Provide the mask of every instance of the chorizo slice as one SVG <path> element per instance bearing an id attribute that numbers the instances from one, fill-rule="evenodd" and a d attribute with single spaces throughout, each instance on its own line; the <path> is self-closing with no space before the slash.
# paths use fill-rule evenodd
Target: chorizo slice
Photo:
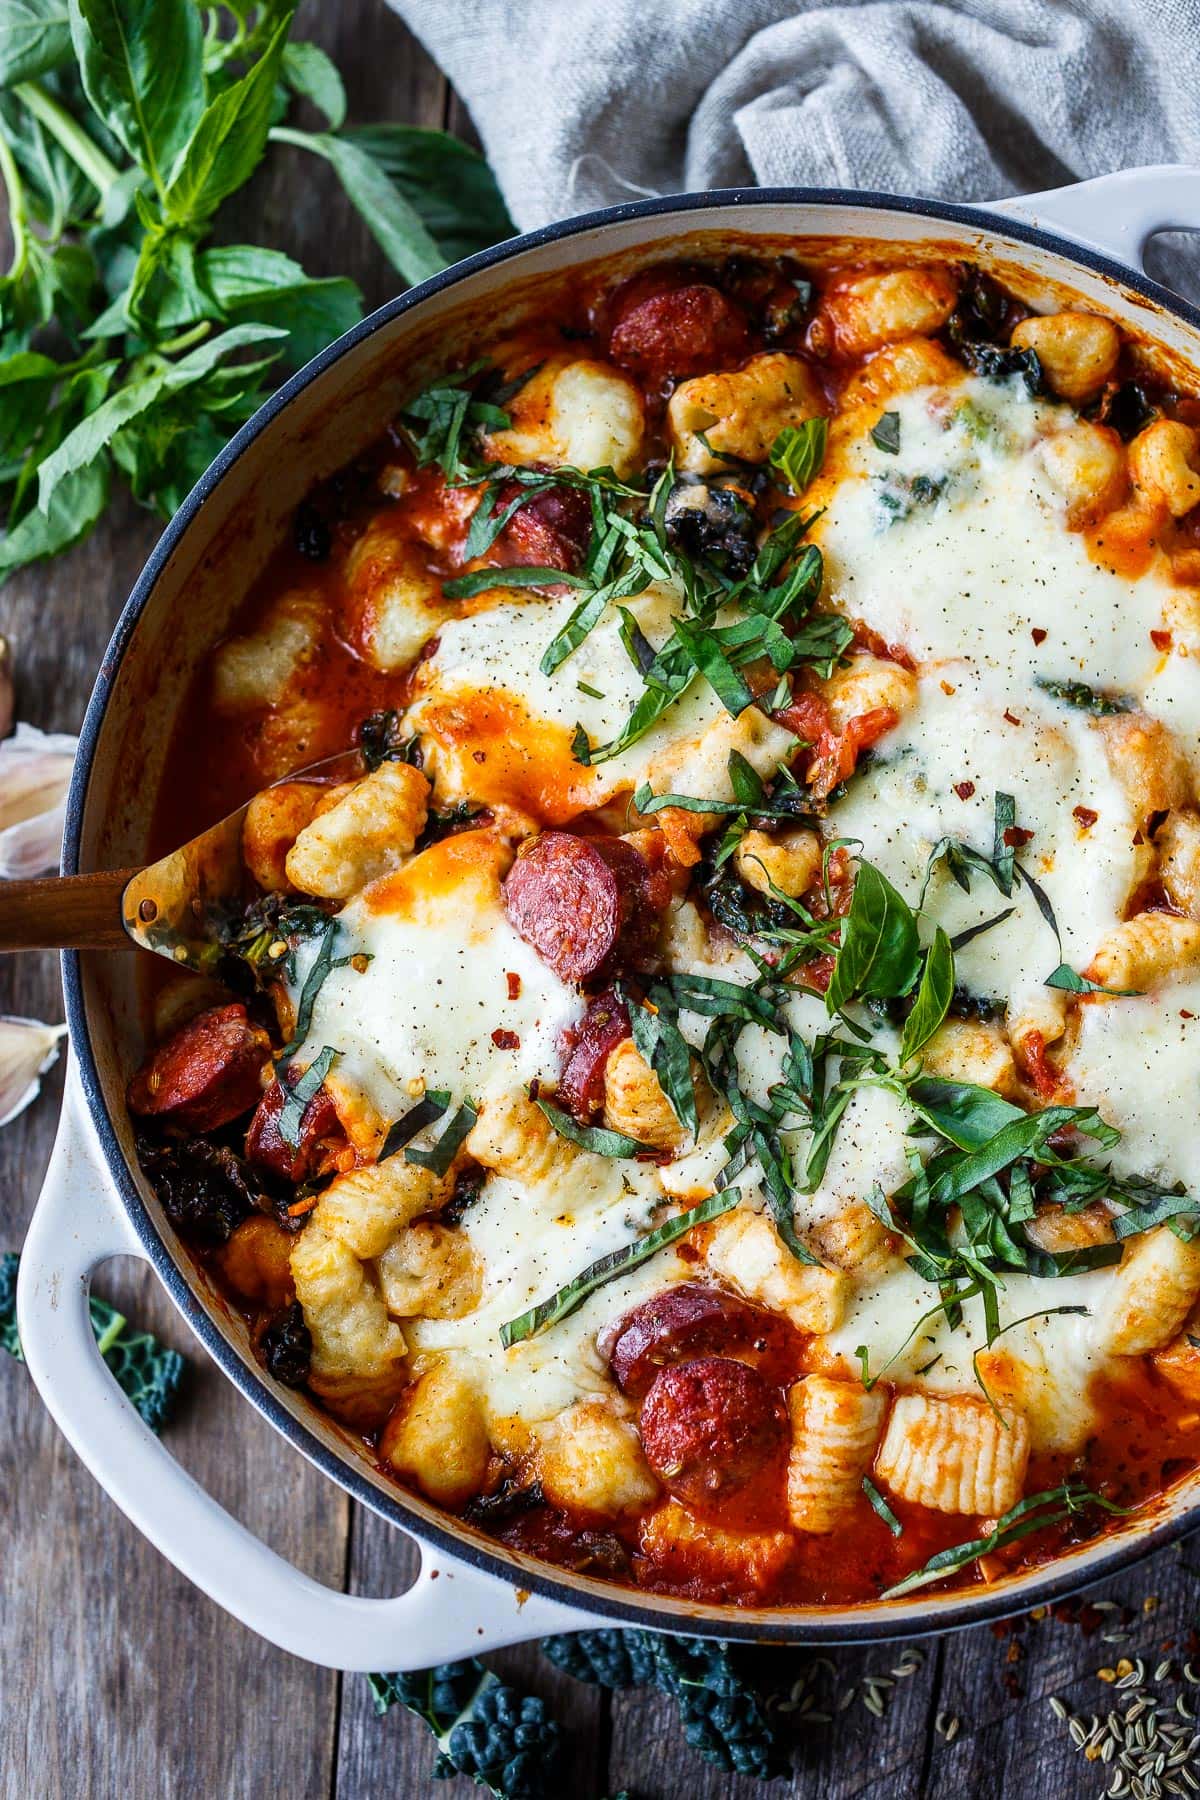
<path id="1" fill-rule="evenodd" d="M 293 1145 L 284 1139 L 278 1126 L 286 1098 L 284 1089 L 276 1079 L 262 1095 L 248 1128 L 245 1149 L 247 1162 L 288 1182 L 299 1183 L 320 1171 L 326 1149 L 343 1147 L 346 1141 L 332 1097 L 324 1086 L 318 1089 L 307 1106 L 299 1130 L 299 1142 Z"/>
<path id="2" fill-rule="evenodd" d="M 781 1321 L 735 1295 L 708 1283 L 684 1282 L 655 1295 L 601 1331 L 597 1343 L 622 1391 L 639 1401 L 645 1395 L 660 1368 L 698 1357 L 721 1356 L 763 1343 Z"/>
<path id="3" fill-rule="evenodd" d="M 584 837 L 552 830 L 524 843 L 504 883 L 504 904 L 514 928 L 564 981 L 582 981 L 637 957 L 651 942 L 658 921 L 649 901 L 653 885 L 647 862 L 632 845 L 619 838 Z"/>
<path id="4" fill-rule="evenodd" d="M 718 1504 L 764 1474 L 771 1464 L 779 1462 L 786 1446 L 787 1434 L 779 1395 L 756 1371 L 739 1361 L 721 1357 L 705 1357 L 661 1369 L 653 1380 L 641 1408 L 640 1427 L 645 1456 L 655 1474 L 674 1496 L 698 1511 Z"/>
<path id="5" fill-rule="evenodd" d="M 551 568 L 574 574 L 581 564 L 591 536 L 592 514 L 587 494 L 581 489 L 560 485 L 535 495 L 513 515 L 495 542 L 491 555 L 501 566 L 524 565 Z M 502 513 L 522 491 L 515 483 L 505 485 L 497 499 L 497 510 Z"/>
<path id="6" fill-rule="evenodd" d="M 579 1121 L 586 1122 L 599 1112 L 604 1102 L 605 1072 L 608 1057 L 619 1044 L 632 1035 L 627 1007 L 611 987 L 592 1000 L 567 1050 L 555 1097 Z"/>
<path id="7" fill-rule="evenodd" d="M 619 365 L 641 376 L 652 389 L 670 380 L 731 367 L 745 357 L 750 347 L 745 311 L 713 285 L 681 271 L 651 271 L 624 285 L 613 298 L 610 357 Z"/>
<path id="8" fill-rule="evenodd" d="M 216 1130 L 251 1109 L 260 1098 L 262 1073 L 270 1057 L 270 1042 L 266 1032 L 250 1022 L 244 1005 L 236 1002 L 206 1010 L 177 1031 L 155 1051 L 129 1083 L 128 1100 L 131 1111 L 200 1133 Z"/>

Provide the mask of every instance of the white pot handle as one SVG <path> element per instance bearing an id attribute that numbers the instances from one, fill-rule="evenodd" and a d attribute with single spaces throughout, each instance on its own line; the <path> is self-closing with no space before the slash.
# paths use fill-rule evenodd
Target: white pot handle
<path id="1" fill-rule="evenodd" d="M 1200 168 L 1178 164 L 1163 164 L 1116 172 L 1058 189 L 991 202 L 990 210 L 1013 216 L 1107 254 L 1141 271 L 1145 244 L 1158 231 L 1171 229 L 1200 230 Z"/>
<path id="2" fill-rule="evenodd" d="M 17 1298 L 19 1338 L 32 1376 L 52 1416 L 101 1486 L 161 1553 L 220 1606 L 279 1647 L 323 1666 L 346 1670 L 410 1671 L 552 1632 L 581 1629 L 597 1624 L 596 1617 L 536 1595 L 522 1596 L 513 1585 L 423 1547 L 420 1574 L 408 1592 L 388 1600 L 352 1596 L 326 1587 L 293 1568 L 220 1507 L 173 1458 L 132 1407 L 99 1355 L 89 1321 L 88 1294 L 93 1270 L 112 1256 L 146 1254 L 111 1185 L 72 1065 L 54 1153 L 22 1253 Z"/>

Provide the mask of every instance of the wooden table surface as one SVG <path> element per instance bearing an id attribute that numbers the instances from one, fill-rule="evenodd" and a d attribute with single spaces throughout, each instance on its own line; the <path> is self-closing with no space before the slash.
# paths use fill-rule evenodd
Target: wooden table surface
<path id="1" fill-rule="evenodd" d="M 365 1678 L 315 1669 L 271 1647 L 228 1618 L 159 1557 L 100 1491 L 56 1431 L 21 1366 L 4 1358 L 0 1371 L 0 1791 L 12 1800 L 352 1800 L 437 1794 L 457 1800 L 474 1791 L 465 1781 L 429 1786 L 433 1747 L 425 1727 L 401 1709 L 376 1719 Z M 601 1696 L 562 1677 L 530 1645 L 495 1658 L 497 1665 L 546 1697 L 572 1736 L 572 1800 L 595 1800 L 626 1787 L 641 1800 L 746 1800 L 771 1793 L 826 1799 L 991 1796 L 1044 1800 L 1103 1794 L 1108 1771 L 1080 1757 L 1047 1700 L 1056 1693 L 1078 1714 L 1104 1713 L 1123 1698 L 1093 1672 L 1124 1654 L 1157 1660 L 1186 1645 L 1197 1611 L 1187 1549 L 1166 1552 L 1102 1590 L 1132 1611 L 1126 1642 L 1102 1641 L 1118 1613 L 1022 1622 L 1014 1632 L 984 1628 L 915 1646 L 919 1669 L 883 1687 L 863 1685 L 900 1664 L 901 1647 L 843 1650 L 832 1668 L 798 1656 L 817 1713 L 845 1709 L 798 1732 L 795 1776 L 770 1788 L 719 1774 L 687 1751 L 669 1703 L 646 1695 Z M 403 1588 L 413 1563 L 400 1536 L 307 1465 L 221 1378 L 148 1273 L 113 1263 L 98 1286 L 188 1358 L 187 1402 L 169 1432 L 170 1450 L 237 1518 L 313 1577 L 354 1592 L 383 1594 Z M 158 520 L 123 501 L 75 554 L 12 579 L 0 592 L 0 628 L 16 645 L 18 716 L 47 729 L 76 730 L 104 647 L 123 601 L 159 530 Z M 380 0 L 304 1 L 296 33 L 326 45 L 346 75 L 353 123 L 386 118 L 471 130 L 442 77 Z M 292 252 L 315 274 L 351 274 L 374 305 L 392 295 L 397 283 L 323 163 L 280 149 L 239 201 L 231 230 Z M 61 1093 L 61 1065 L 36 1105 L 0 1135 L 0 1248 L 19 1247 L 48 1157 Z M 63 1016 L 56 960 L 29 955 L 0 964 L 0 1011 L 57 1020 Z"/>

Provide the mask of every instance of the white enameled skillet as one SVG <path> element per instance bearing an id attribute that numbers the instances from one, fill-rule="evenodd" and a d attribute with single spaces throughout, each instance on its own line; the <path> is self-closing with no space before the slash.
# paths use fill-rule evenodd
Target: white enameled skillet
<path id="1" fill-rule="evenodd" d="M 1200 1523 L 1200 1475 L 1179 1487 L 1152 1512 L 1044 1567 L 986 1588 L 834 1610 L 749 1611 L 644 1595 L 528 1560 L 487 1539 L 383 1478 L 348 1434 L 294 1393 L 272 1383 L 250 1352 L 244 1327 L 205 1284 L 137 1168 L 123 1099 L 126 1076 L 141 1054 L 137 958 L 69 953 L 62 960 L 72 1059 L 58 1142 L 24 1249 L 19 1286 L 19 1328 L 30 1371 L 48 1407 L 90 1471 L 150 1541 L 219 1604 L 282 1648 L 342 1669 L 413 1669 L 547 1632 L 609 1621 L 762 1641 L 856 1641 L 947 1629 L 1033 1606 L 1108 1574 Z M 223 630 L 295 506 L 315 480 L 334 471 L 379 433 L 401 398 L 446 363 L 472 330 L 497 331 L 536 297 L 538 283 L 613 256 L 628 266 L 696 252 L 698 241 L 750 250 L 762 239 L 871 239 L 938 247 L 994 265 L 1036 307 L 1074 296 L 1159 347 L 1165 360 L 1200 370 L 1200 312 L 1142 274 L 1141 250 L 1157 229 L 1200 228 L 1200 170 L 1163 167 L 1134 170 L 988 208 L 825 190 L 747 190 L 664 198 L 599 212 L 544 229 L 467 260 L 385 306 L 291 379 L 222 452 L 166 529 L 118 622 L 87 711 L 69 803 L 63 871 L 132 866 L 141 860 L 169 731 L 192 671 Z M 422 1571 L 409 1592 L 381 1601 L 325 1589 L 269 1551 L 204 1493 L 131 1409 L 97 1355 L 85 1302 L 92 1271 L 121 1253 L 149 1260 L 193 1330 L 227 1375 L 291 1443 L 352 1495 L 421 1541 Z"/>

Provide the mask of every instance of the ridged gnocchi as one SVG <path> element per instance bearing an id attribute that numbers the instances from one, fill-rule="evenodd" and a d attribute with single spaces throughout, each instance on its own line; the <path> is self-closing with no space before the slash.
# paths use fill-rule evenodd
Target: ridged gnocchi
<path id="1" fill-rule="evenodd" d="M 1178 1332 L 1200 1296 L 1200 1243 L 1183 1241 L 1166 1225 L 1133 1239 L 1127 1247 L 1108 1296 L 1105 1320 L 1106 1343 L 1110 1354 L 1132 1356 L 1160 1349 Z"/>
<path id="2" fill-rule="evenodd" d="M 819 1373 L 806 1376 L 790 1390 L 788 1400 L 792 1434 L 787 1477 L 788 1513 L 795 1528 L 815 1535 L 835 1532 L 861 1494 L 861 1484 L 873 1458 L 887 1402 L 883 1392 L 866 1392 L 860 1384 L 833 1380 Z"/>
<path id="3" fill-rule="evenodd" d="M 850 1281 L 843 1272 L 797 1261 L 784 1245 L 769 1218 L 740 1207 L 718 1221 L 707 1246 L 708 1266 L 751 1298 L 786 1315 L 801 1331 L 830 1332 L 841 1322 L 850 1291 Z"/>
<path id="4" fill-rule="evenodd" d="M 1007 1512 L 1020 1499 L 1029 1453 L 1029 1425 L 1020 1413 L 1005 1410 L 999 1417 L 984 1400 L 959 1395 L 947 1398 L 904 1393 L 894 1400 L 875 1463 L 875 1473 L 898 1498 L 941 1512 L 993 1516 Z"/>

